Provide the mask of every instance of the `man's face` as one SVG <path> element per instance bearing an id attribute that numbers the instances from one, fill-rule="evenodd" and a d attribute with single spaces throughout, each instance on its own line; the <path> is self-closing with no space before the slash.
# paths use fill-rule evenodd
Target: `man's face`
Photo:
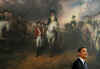
<path id="1" fill-rule="evenodd" d="M 53 11 L 50 15 L 50 16 L 54 16 L 54 15 Z"/>
<path id="2" fill-rule="evenodd" d="M 82 48 L 80 52 L 79 51 L 79 56 L 84 59 L 87 59 L 88 53 L 86 48 Z"/>

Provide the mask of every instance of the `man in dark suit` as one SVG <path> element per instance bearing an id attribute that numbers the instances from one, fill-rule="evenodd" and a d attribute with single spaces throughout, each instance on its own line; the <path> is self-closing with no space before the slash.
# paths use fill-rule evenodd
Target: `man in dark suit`
<path id="1" fill-rule="evenodd" d="M 87 63 L 86 62 L 88 54 L 87 49 L 86 47 L 82 47 L 78 49 L 78 56 L 79 56 L 75 62 L 73 63 L 72 68 L 73 69 L 88 69 Z"/>

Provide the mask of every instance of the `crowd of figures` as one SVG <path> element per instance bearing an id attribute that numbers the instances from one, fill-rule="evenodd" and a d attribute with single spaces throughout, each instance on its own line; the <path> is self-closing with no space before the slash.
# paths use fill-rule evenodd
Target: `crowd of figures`
<path id="1" fill-rule="evenodd" d="M 56 44 L 58 43 L 56 43 L 58 39 L 59 24 L 57 20 L 57 18 L 53 10 L 52 12 L 51 10 L 50 15 L 47 22 L 41 20 L 33 21 L 29 21 L 25 20 L 22 16 L 14 16 L 12 12 L 10 11 L 4 10 L 6 11 L 0 12 L 0 39 L 4 39 L 5 40 L 6 38 L 7 42 L 4 44 L 7 44 L 6 46 L 8 47 L 13 45 L 9 45 L 9 43 L 11 44 L 20 42 L 26 39 L 26 40 L 31 39 L 32 39 L 33 48 L 37 49 L 36 50 L 36 55 L 38 56 L 40 51 L 42 47 L 46 46 L 50 49 L 54 49 L 57 45 Z M 100 43 L 99 45 L 100 39 L 100 23 L 98 21 L 94 21 L 87 19 L 89 20 L 85 20 L 77 22 L 75 19 L 75 16 L 72 16 L 72 21 L 69 23 L 68 23 L 65 25 L 66 29 L 68 32 L 69 33 L 71 32 L 73 35 L 76 31 L 77 32 L 80 34 L 80 44 L 82 44 L 86 46 L 90 49 L 95 49 L 96 51 L 100 51 L 99 48 L 100 50 Z"/>
<path id="2" fill-rule="evenodd" d="M 58 25 L 52 25 L 55 23 L 50 23 L 49 25 L 43 24 L 40 23 L 42 22 L 36 22 L 38 23 L 34 24 L 33 31 L 33 37 L 34 35 L 33 41 L 33 45 L 36 50 L 37 54 L 38 57 L 39 53 L 39 52 L 43 46 L 44 47 L 47 48 L 48 47 L 50 49 L 55 48 L 53 47 L 57 47 L 55 45 L 57 38 L 57 27 L 56 26 Z"/>
<path id="3" fill-rule="evenodd" d="M 37 57 L 38 56 L 40 51 L 43 46 L 48 46 L 47 47 L 48 48 L 49 48 L 51 52 L 53 52 L 53 48 L 54 50 L 56 46 L 56 43 L 58 35 L 56 34 L 58 34 L 58 30 L 59 28 L 57 20 L 55 14 L 52 12 L 51 11 L 50 17 L 51 18 L 49 18 L 47 23 L 42 23 L 44 22 L 38 21 L 38 22 L 34 24 L 33 31 L 34 37 L 33 42 L 35 43 L 33 43 L 37 53 Z M 54 53 L 52 53 L 52 54 L 53 54 Z M 51 56 L 52 56 L 52 55 L 51 54 Z M 46 48 L 46 47 L 45 47 L 45 48 Z"/>
<path id="4" fill-rule="evenodd" d="M 35 48 L 36 52 L 36 56 L 39 56 L 40 51 L 42 47 L 46 46 L 52 50 L 53 49 L 54 49 L 57 39 L 57 32 L 59 27 L 58 24 L 57 19 L 53 11 L 50 12 L 50 16 L 48 20 L 48 22 L 46 22 L 46 23 L 41 20 L 33 21 L 29 21 L 23 20 L 25 19 L 21 16 L 14 16 L 12 12 L 8 11 L 4 11 L 6 12 L 1 12 L 0 15 L 0 23 L 1 21 L 0 26 L 1 26 L 0 31 L 0 39 L 7 40 L 6 45 L 6 47 L 11 48 L 8 46 L 13 46 L 8 44 L 12 44 L 20 42 L 26 39 L 26 40 L 31 39 L 32 39 L 33 48 Z"/>
<path id="5" fill-rule="evenodd" d="M 96 20 L 88 19 L 90 18 L 77 22 L 75 19 L 75 15 L 74 17 L 73 15 L 72 20 L 71 22 L 66 24 L 65 27 L 68 33 L 69 32 L 73 33 L 78 32 L 80 35 L 80 40 L 81 38 L 80 44 L 83 45 L 87 46 L 90 50 L 93 50 L 100 51 L 100 22 Z"/>

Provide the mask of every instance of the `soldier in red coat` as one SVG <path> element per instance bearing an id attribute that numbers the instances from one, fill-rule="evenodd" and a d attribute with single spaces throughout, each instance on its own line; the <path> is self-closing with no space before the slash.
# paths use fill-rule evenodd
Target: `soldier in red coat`
<path id="1" fill-rule="evenodd" d="M 41 34 L 39 25 L 37 25 L 34 31 L 35 40 L 39 35 L 40 37 L 40 33 Z"/>
<path id="2" fill-rule="evenodd" d="M 36 56 L 39 56 L 41 47 L 42 45 L 42 40 L 41 35 L 40 24 L 37 24 L 36 28 L 35 28 L 34 32 L 35 36 L 34 34 L 35 38 L 36 51 Z"/>

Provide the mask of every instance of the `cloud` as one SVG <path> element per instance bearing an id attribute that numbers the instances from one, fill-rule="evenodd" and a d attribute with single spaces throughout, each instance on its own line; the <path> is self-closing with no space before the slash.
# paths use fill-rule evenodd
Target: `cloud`
<path id="1" fill-rule="evenodd" d="M 26 17 L 27 18 L 32 18 L 30 17 L 35 18 L 49 17 L 48 16 L 48 12 L 50 9 L 51 8 L 56 8 L 56 9 L 57 12 L 60 20 L 61 18 L 64 23 L 66 21 L 64 20 L 69 21 L 71 20 L 71 16 L 74 15 L 78 16 L 77 17 L 78 20 L 81 16 L 81 18 L 87 15 L 88 15 L 92 16 L 98 14 L 96 13 L 100 12 L 100 7 L 99 9 L 100 5 L 100 0 L 87 0 L 89 1 L 85 0 L 0 0 L 1 1 L 3 1 L 0 3 L 4 3 L 5 1 L 5 7 L 10 8 L 17 14 L 15 15 L 22 15 Z M 88 2 L 88 7 L 86 6 L 87 4 Z M 6 2 L 7 1 L 9 2 Z"/>
<path id="2" fill-rule="evenodd" d="M 49 13 L 50 8 L 55 8 L 57 12 L 58 13 L 61 8 L 60 9 L 59 1 L 61 0 L 3 0 L 4 2 L 2 3 L 4 3 L 3 7 L 10 8 L 12 11 L 13 9 L 13 12 L 17 15 L 21 15 L 28 19 L 29 17 L 29 19 L 32 18 L 41 18 L 49 16 L 48 15 L 48 11 Z"/>
<path id="3" fill-rule="evenodd" d="M 85 15 L 93 16 L 97 15 L 100 11 L 100 0 L 92 0 L 88 2 L 87 10 L 86 8 L 84 13 L 82 13 L 82 16 L 87 16 Z"/>
<path id="4" fill-rule="evenodd" d="M 75 19 L 80 20 L 80 17 L 82 20 L 83 17 L 88 15 L 89 16 L 94 16 L 98 14 L 99 12 L 100 14 L 100 0 L 73 0 L 75 1 L 71 0 L 69 1 L 63 1 L 61 2 L 62 8 L 62 10 L 60 12 L 60 20 L 62 17 L 62 21 L 65 22 L 69 22 L 71 20 L 71 16 L 74 15 L 78 18 Z"/>
<path id="5" fill-rule="evenodd" d="M 18 0 L 16 1 L 20 4 L 24 4 L 25 2 L 25 0 Z"/>

